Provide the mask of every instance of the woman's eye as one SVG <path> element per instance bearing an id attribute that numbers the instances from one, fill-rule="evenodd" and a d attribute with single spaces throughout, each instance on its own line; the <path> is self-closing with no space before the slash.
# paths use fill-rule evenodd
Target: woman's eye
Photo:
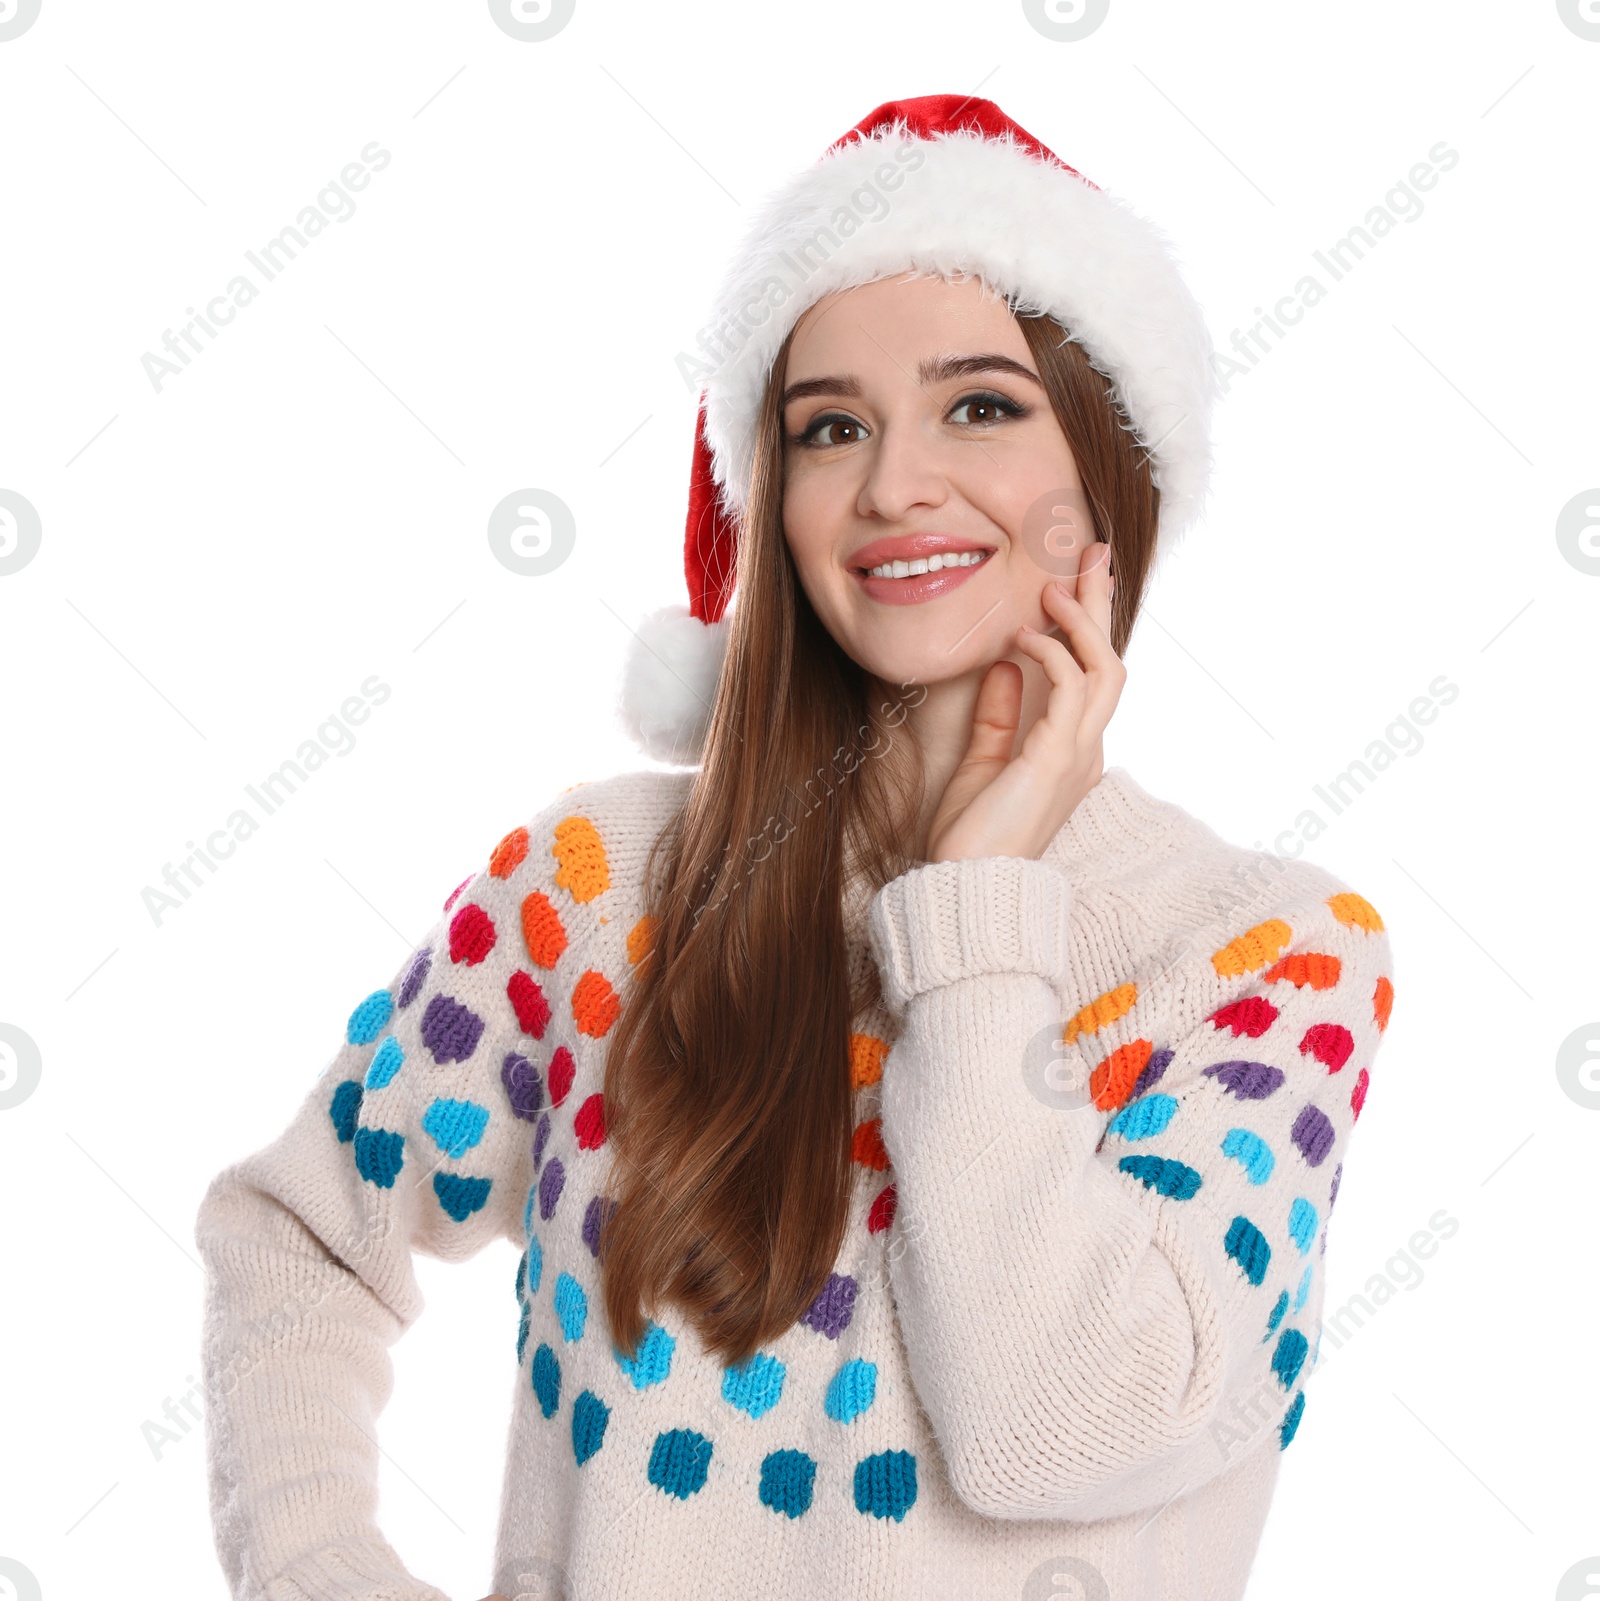
<path id="1" fill-rule="evenodd" d="M 950 418 L 959 424 L 980 426 L 991 425 L 1004 417 L 1016 417 L 1024 414 L 1024 408 L 998 394 L 985 392 L 964 397 L 951 409 Z"/>
<path id="2" fill-rule="evenodd" d="M 865 428 L 854 419 L 841 414 L 829 414 L 816 419 L 799 435 L 799 442 L 808 445 L 844 445 L 859 442 L 865 435 Z"/>

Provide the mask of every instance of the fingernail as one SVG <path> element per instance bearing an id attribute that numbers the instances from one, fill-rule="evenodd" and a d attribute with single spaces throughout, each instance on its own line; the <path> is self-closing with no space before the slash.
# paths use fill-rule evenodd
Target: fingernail
<path id="1" fill-rule="evenodd" d="M 1053 587 L 1064 596 L 1070 597 L 1071 593 L 1064 581 L 1055 580 Z"/>

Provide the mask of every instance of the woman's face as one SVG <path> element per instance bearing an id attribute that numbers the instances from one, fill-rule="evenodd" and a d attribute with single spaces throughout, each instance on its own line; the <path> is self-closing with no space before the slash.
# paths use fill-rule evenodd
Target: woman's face
<path id="1" fill-rule="evenodd" d="M 785 436 L 784 528 L 803 587 L 825 627 L 850 657 L 884 682 L 934 684 L 1012 656 L 1019 622 L 1047 632 L 1056 627 L 1040 603 L 1044 586 L 1058 577 L 1074 592 L 1079 562 L 1092 536 L 1073 455 L 1053 414 L 1023 333 L 1005 302 L 978 282 L 909 277 L 881 280 L 823 298 L 800 319 L 790 344 L 782 417 Z M 871 568 L 905 573 L 908 565 L 929 569 L 909 576 L 871 576 Z"/>

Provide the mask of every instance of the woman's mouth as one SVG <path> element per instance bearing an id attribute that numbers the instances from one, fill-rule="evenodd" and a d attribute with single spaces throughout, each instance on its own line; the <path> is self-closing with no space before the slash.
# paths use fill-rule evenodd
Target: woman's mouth
<path id="1" fill-rule="evenodd" d="M 865 548 L 851 563 L 851 575 L 870 599 L 893 605 L 917 604 L 945 595 L 967 581 L 994 554 L 993 550 L 966 542 L 945 541 L 939 536 L 914 536 L 904 540 L 878 542 Z M 879 548 L 898 545 L 901 549 Z"/>

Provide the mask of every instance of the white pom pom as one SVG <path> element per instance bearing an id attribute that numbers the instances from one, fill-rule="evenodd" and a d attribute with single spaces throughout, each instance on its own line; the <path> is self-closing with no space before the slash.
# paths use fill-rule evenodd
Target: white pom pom
<path id="1" fill-rule="evenodd" d="M 728 620 L 708 624 L 693 616 L 685 605 L 672 605 L 650 614 L 639 623 L 625 661 L 618 711 L 624 727 L 646 755 L 657 761 L 680 766 L 696 765 L 701 759 L 727 639 Z"/>

